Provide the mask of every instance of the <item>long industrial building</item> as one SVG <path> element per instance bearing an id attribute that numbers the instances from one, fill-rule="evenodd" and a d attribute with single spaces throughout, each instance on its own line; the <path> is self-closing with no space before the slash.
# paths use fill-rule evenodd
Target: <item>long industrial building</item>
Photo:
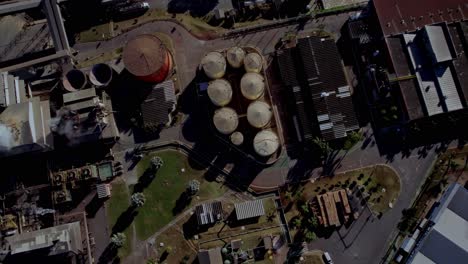
<path id="1" fill-rule="evenodd" d="M 385 44 L 388 51 L 390 64 L 390 79 L 398 86 L 406 121 L 409 121 L 464 109 L 468 106 L 468 56 L 467 38 L 468 34 L 468 23 L 466 19 L 468 15 L 466 0 L 450 0 L 446 1 L 430 0 L 396 1 L 374 0 L 373 4 L 385 39 Z"/>
<path id="2" fill-rule="evenodd" d="M 290 91 L 291 95 L 295 102 L 295 114 L 293 118 L 299 142 L 306 142 L 316 137 L 321 137 L 326 140 L 332 140 L 346 137 L 348 132 L 359 128 L 351 96 L 351 89 L 346 78 L 340 56 L 336 45 L 333 39 L 315 36 L 298 39 L 295 46 L 278 52 L 278 64 L 283 82 Z"/>

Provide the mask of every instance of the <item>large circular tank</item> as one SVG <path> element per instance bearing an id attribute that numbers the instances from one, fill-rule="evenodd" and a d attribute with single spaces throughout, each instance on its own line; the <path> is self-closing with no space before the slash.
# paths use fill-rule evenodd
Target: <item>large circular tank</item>
<path id="1" fill-rule="evenodd" d="M 242 48 L 238 47 L 232 47 L 229 49 L 228 50 L 226 55 L 228 63 L 234 68 L 239 68 L 243 65 L 245 56 L 245 52 Z"/>
<path id="2" fill-rule="evenodd" d="M 224 106 L 228 104 L 229 104 L 232 98 L 232 92 L 233 94 L 232 88 L 229 82 L 224 79 L 216 79 L 218 80 L 211 81 L 208 86 L 207 92 L 209 97 L 213 104 L 217 106 Z"/>
<path id="3" fill-rule="evenodd" d="M 89 74 L 89 78 L 91 83 L 96 86 L 101 87 L 106 86 L 111 82 L 112 78 L 113 72 L 112 68 L 108 65 L 103 63 L 100 63 L 93 66 Z"/>
<path id="4" fill-rule="evenodd" d="M 280 144 L 279 143 L 279 139 L 277 135 L 273 131 L 269 130 L 263 130 L 259 132 L 258 132 L 254 139 L 253 144 L 255 152 L 259 155 L 263 157 L 267 157 L 270 156 L 275 153 L 278 149 Z"/>
<path id="5" fill-rule="evenodd" d="M 247 73 L 242 77 L 241 82 L 241 91 L 244 97 L 250 100 L 255 100 L 262 96 L 264 92 L 265 88 L 265 84 L 263 76 L 257 73 Z"/>
<path id="6" fill-rule="evenodd" d="M 270 105 L 264 102 L 260 101 L 254 101 L 248 106 L 247 113 L 247 117 L 248 121 L 253 127 L 258 128 L 262 128 L 266 126 L 271 120 L 273 114 Z"/>
<path id="7" fill-rule="evenodd" d="M 215 111 L 213 118 L 213 122 L 216 128 L 220 133 L 225 134 L 227 135 L 232 133 L 237 129 L 239 121 L 238 118 L 236 111 L 231 108 L 225 107 L 224 107 Z"/>
<path id="8" fill-rule="evenodd" d="M 201 62 L 202 67 L 205 73 L 209 78 L 214 79 L 222 78 L 224 75 L 226 71 L 226 60 L 223 55 L 219 52 L 209 52 L 209 53 L 205 55 Z"/>
<path id="9" fill-rule="evenodd" d="M 232 134 L 231 133 L 230 139 L 231 141 L 234 145 L 239 146 L 244 143 L 244 137 L 242 133 L 238 131 L 237 131 Z"/>
<path id="10" fill-rule="evenodd" d="M 77 69 L 73 69 L 69 71 L 68 71 L 63 78 L 62 82 L 64 89 L 70 92 L 73 92 L 84 88 L 87 84 L 87 79 L 86 74 L 82 71 Z"/>
<path id="11" fill-rule="evenodd" d="M 247 72 L 251 72 L 260 73 L 261 69 L 262 71 L 263 63 L 263 59 L 261 55 L 257 53 L 253 52 L 246 55 L 244 61 L 244 65 L 245 69 Z"/>
<path id="12" fill-rule="evenodd" d="M 123 61 L 125 66 L 128 71 L 139 79 L 148 82 L 155 83 L 164 81 L 169 74 L 172 63 L 171 57 L 167 49 L 160 39 L 153 35 L 147 34 L 140 35 L 128 42 L 125 47 L 123 53 Z"/>

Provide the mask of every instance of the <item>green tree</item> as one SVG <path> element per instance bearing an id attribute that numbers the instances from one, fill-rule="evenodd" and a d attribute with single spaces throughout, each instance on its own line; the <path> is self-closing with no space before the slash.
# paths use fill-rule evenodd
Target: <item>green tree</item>
<path id="1" fill-rule="evenodd" d="M 302 220 L 300 218 L 296 218 L 293 220 L 293 224 L 296 228 L 300 228 L 302 224 Z"/>
<path id="2" fill-rule="evenodd" d="M 320 150 L 322 158 L 326 158 L 332 151 L 332 149 L 327 142 L 320 138 L 317 137 L 312 140 L 313 144 Z"/>
<path id="3" fill-rule="evenodd" d="M 198 180 L 192 179 L 194 180 L 190 180 L 187 186 L 187 188 L 190 194 L 193 195 L 194 195 L 199 191 L 200 187 L 200 182 Z"/>
<path id="4" fill-rule="evenodd" d="M 305 214 L 308 214 L 310 212 L 309 205 L 306 203 L 302 205 L 301 204 L 301 208 L 300 206 L 302 212 Z"/>
<path id="5" fill-rule="evenodd" d="M 310 242 L 311 242 L 317 239 L 317 237 L 315 233 L 313 231 L 307 230 L 305 234 L 305 241 L 309 243 Z"/>
<path id="6" fill-rule="evenodd" d="M 163 166 L 163 162 L 162 158 L 158 156 L 155 156 L 151 158 L 151 166 L 154 171 L 158 170 L 159 169 Z"/>
<path id="7" fill-rule="evenodd" d="M 312 217 L 308 219 L 309 224 L 314 228 L 316 228 L 318 225 L 318 219 L 314 216 L 312 216 Z"/>
<path id="8" fill-rule="evenodd" d="M 118 248 L 122 247 L 125 243 L 126 242 L 126 238 L 125 234 L 121 233 L 117 233 L 113 234 L 110 240 L 113 246 L 114 246 Z"/>
<path id="9" fill-rule="evenodd" d="M 140 192 L 136 193 L 134 193 L 131 197 L 131 205 L 135 207 L 141 207 L 145 204 L 146 200 L 146 198 L 144 194 Z"/>

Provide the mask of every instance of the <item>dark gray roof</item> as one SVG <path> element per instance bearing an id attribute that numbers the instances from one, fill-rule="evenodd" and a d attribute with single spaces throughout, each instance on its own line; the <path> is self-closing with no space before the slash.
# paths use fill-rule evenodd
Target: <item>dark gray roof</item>
<path id="1" fill-rule="evenodd" d="M 223 215 L 222 204 L 220 201 L 215 201 L 217 202 L 203 204 L 196 207 L 195 211 L 197 218 L 198 224 L 201 225 L 212 224 L 222 220 L 223 219 Z"/>
<path id="2" fill-rule="evenodd" d="M 241 203 L 235 204 L 235 208 L 237 219 L 237 220 L 241 220 L 251 218 L 257 217 L 265 215 L 265 212 L 263 204 L 263 200 L 256 200 L 252 201 L 249 201 Z"/>
<path id="3" fill-rule="evenodd" d="M 451 184 L 442 196 L 439 202 L 435 207 L 429 218 L 431 224 L 425 232 L 414 251 L 411 255 L 408 263 L 419 264 L 427 263 L 428 259 L 433 262 L 439 264 L 452 264 L 465 263 L 468 258 L 468 240 L 466 233 L 468 230 L 468 208 L 466 204 L 468 201 L 468 191 L 459 184 Z"/>
<path id="4" fill-rule="evenodd" d="M 200 251 L 198 254 L 198 262 L 201 264 L 222 264 L 222 257 L 220 248 L 212 248 L 212 249 Z"/>
<path id="5" fill-rule="evenodd" d="M 301 125 L 304 138 L 313 138 L 312 134 L 320 135 L 326 140 L 330 140 L 345 137 L 347 132 L 359 128 L 352 101 L 351 92 L 343 68 L 340 55 L 333 39 L 314 36 L 299 39 L 296 48 L 288 49 L 278 53 L 278 61 L 282 79 L 286 86 L 290 87 L 294 96 L 296 103 L 296 108 Z"/>
<path id="6" fill-rule="evenodd" d="M 175 90 L 173 81 L 169 80 L 155 86 L 153 88 L 151 92 L 141 106 L 141 111 L 144 124 L 154 124 L 159 125 L 168 123 L 170 120 L 169 115 L 172 111 L 174 106 L 176 102 Z"/>

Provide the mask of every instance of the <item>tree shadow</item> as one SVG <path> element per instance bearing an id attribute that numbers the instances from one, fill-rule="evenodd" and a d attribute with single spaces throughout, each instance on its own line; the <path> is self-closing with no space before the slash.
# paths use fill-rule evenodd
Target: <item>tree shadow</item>
<path id="1" fill-rule="evenodd" d="M 172 211 L 173 215 L 175 216 L 182 212 L 191 202 L 192 200 L 192 196 L 187 192 L 189 191 L 184 191 L 179 197 L 177 200 L 175 205 Z"/>
<path id="2" fill-rule="evenodd" d="M 156 177 L 157 173 L 151 168 L 147 168 L 142 175 L 138 178 L 138 182 L 137 183 L 133 188 L 133 193 L 139 193 L 144 191 L 144 189 L 146 189 Z"/>
<path id="3" fill-rule="evenodd" d="M 99 258 L 98 262 L 96 263 L 100 264 L 117 263 L 121 262 L 120 261 L 120 259 L 118 256 L 118 251 L 116 247 L 111 243 L 107 245 L 107 246 Z"/>
<path id="4" fill-rule="evenodd" d="M 137 208 L 131 206 L 119 216 L 116 222 L 112 228 L 112 234 L 122 232 L 128 228 L 138 214 L 138 211 L 134 210 Z"/>

